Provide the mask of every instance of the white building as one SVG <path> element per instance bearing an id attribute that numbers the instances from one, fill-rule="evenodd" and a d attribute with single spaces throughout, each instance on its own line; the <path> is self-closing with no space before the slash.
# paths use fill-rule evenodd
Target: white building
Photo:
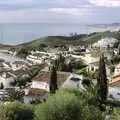
<path id="1" fill-rule="evenodd" d="M 14 71 L 22 69 L 27 68 L 27 64 L 28 65 L 26 62 L 22 61 L 16 61 L 11 64 L 12 70 L 14 70 Z"/>
<path id="2" fill-rule="evenodd" d="M 31 89 L 27 89 L 25 90 L 24 103 L 29 103 L 37 100 L 41 101 L 45 101 L 48 97 L 49 94 L 48 91 L 42 89 L 38 89 L 34 88 L 34 90 L 32 87 Z"/>
<path id="3" fill-rule="evenodd" d="M 113 46 L 117 41 L 118 43 L 118 40 L 114 38 L 110 37 L 105 37 L 107 38 L 104 38 L 93 44 L 92 47 L 96 47 L 102 49 L 103 48 L 107 48 L 109 45 L 109 47 L 113 47 Z"/>
<path id="4" fill-rule="evenodd" d="M 0 74 L 0 85 L 2 83 L 5 89 L 6 88 L 11 88 L 12 87 L 11 82 L 15 81 L 14 80 L 14 77 L 10 74 L 8 73 L 10 72 L 4 72 Z"/>
<path id="5" fill-rule="evenodd" d="M 120 64 L 116 65 L 114 73 L 114 75 L 112 76 L 116 76 L 120 75 Z"/>
<path id="6" fill-rule="evenodd" d="M 73 87 L 71 86 L 78 88 L 76 87 L 81 86 L 81 82 L 82 83 L 84 79 L 87 79 L 81 75 L 79 75 L 67 72 L 57 72 L 57 77 L 58 87 Z M 42 72 L 41 74 L 33 79 L 32 82 L 31 88 L 34 89 L 34 88 L 37 89 L 43 89 L 47 91 L 49 91 L 49 87 L 50 73 L 48 72 Z"/>

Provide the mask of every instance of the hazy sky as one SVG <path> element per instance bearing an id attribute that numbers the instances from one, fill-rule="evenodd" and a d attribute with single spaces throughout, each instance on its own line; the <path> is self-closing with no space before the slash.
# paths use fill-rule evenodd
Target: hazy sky
<path id="1" fill-rule="evenodd" d="M 61 23 L 106 23 L 119 22 L 120 20 L 120 0 L 0 0 L 0 23 L 3 22 L 10 22 L 14 23 L 21 22 L 48 22 L 52 23 L 56 22 Z"/>

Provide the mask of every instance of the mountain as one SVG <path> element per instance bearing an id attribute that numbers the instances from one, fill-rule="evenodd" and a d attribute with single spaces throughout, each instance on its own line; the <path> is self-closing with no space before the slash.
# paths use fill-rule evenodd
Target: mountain
<path id="1" fill-rule="evenodd" d="M 97 27 L 104 27 L 102 28 L 107 27 L 120 27 L 120 23 L 119 23 L 115 22 L 117 23 L 104 24 L 93 24 L 88 26 Z"/>

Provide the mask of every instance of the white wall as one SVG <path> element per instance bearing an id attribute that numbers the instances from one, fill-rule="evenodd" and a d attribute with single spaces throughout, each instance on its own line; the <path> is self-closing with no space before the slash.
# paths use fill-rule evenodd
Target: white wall
<path id="1" fill-rule="evenodd" d="M 117 65 L 115 69 L 114 76 L 120 75 L 120 64 L 118 65 Z"/>
<path id="2" fill-rule="evenodd" d="M 49 84 L 45 82 L 33 81 L 31 87 L 31 88 L 44 89 L 48 91 L 49 91 Z"/>

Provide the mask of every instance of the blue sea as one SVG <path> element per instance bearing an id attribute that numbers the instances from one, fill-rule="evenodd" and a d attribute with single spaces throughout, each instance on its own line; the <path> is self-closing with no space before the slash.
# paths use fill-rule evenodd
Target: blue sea
<path id="1" fill-rule="evenodd" d="M 103 26 L 94 26 L 79 24 L 71 23 L 73 24 L 57 23 L 13 23 L 3 23 L 5 24 L 0 24 L 0 43 L 4 44 L 8 44 L 13 45 L 22 43 L 31 41 L 38 38 L 46 36 L 63 35 L 69 35 L 71 33 L 81 33 L 81 34 L 85 33 L 89 33 L 94 32 L 103 31 L 111 29 L 111 28 Z"/>

